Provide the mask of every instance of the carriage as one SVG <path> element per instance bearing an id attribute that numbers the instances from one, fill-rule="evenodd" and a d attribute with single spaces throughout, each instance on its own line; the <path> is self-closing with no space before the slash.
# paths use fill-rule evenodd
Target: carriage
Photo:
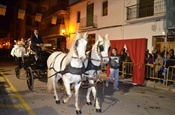
<path id="1" fill-rule="evenodd" d="M 29 90 L 33 90 L 34 86 L 34 79 L 39 78 L 37 79 L 46 78 L 47 76 L 47 66 L 46 62 L 48 57 L 49 57 L 50 53 L 49 51 L 46 51 L 44 47 L 51 46 L 50 44 L 44 44 L 42 49 L 44 50 L 39 51 L 39 53 L 37 59 L 36 58 L 36 54 L 31 51 L 29 51 L 22 56 L 16 57 L 15 55 L 15 72 L 16 76 L 18 79 L 24 74 L 22 74 L 23 72 L 26 76 L 27 83 Z"/>
<path id="2" fill-rule="evenodd" d="M 37 78 L 46 78 L 47 76 L 47 66 L 46 62 L 48 57 L 49 57 L 50 53 L 46 51 L 40 51 L 39 54 L 39 56 L 37 60 L 35 58 L 35 54 L 29 54 L 29 57 L 25 57 L 27 58 L 23 60 L 25 60 L 24 65 L 26 72 L 26 76 L 28 88 L 31 90 L 33 90 L 34 84 L 34 79 Z"/>

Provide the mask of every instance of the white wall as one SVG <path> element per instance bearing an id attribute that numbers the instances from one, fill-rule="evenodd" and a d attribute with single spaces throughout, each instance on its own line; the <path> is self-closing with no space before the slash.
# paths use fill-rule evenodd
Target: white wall
<path id="1" fill-rule="evenodd" d="M 147 46 L 150 51 L 152 50 L 152 38 L 153 36 L 162 35 L 163 29 L 163 21 L 160 17 L 160 21 L 153 20 L 149 21 L 144 21 L 132 23 L 128 23 L 128 21 L 126 21 L 126 7 L 129 6 L 137 4 L 137 0 L 108 0 L 108 15 L 106 16 L 102 16 L 102 1 L 106 1 L 104 0 L 87 0 L 91 2 L 89 3 L 94 3 L 94 15 L 98 16 L 97 17 L 97 29 L 93 31 L 89 31 L 89 34 L 96 34 L 96 38 L 99 33 L 102 36 L 109 34 L 109 39 L 113 40 L 122 39 L 127 39 L 144 38 L 148 39 L 148 46 Z M 80 2 L 70 7 L 70 27 L 74 28 L 74 31 L 79 29 L 79 24 L 76 23 L 76 13 L 77 11 L 81 11 L 81 18 L 87 17 L 86 16 L 86 10 L 87 2 L 86 0 L 82 2 Z M 153 32 L 152 27 L 154 24 L 156 28 Z M 69 43 L 68 41 L 69 46 L 71 43 L 71 39 Z M 72 39 L 73 41 L 73 38 L 69 38 Z"/>

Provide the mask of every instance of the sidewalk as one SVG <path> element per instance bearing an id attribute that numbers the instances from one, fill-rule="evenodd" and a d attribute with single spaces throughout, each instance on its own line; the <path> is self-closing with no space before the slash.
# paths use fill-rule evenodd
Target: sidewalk
<path id="1" fill-rule="evenodd" d="M 145 86 L 156 88 L 164 90 L 169 90 L 173 92 L 175 92 L 175 84 L 172 84 L 167 86 L 162 83 L 159 81 L 157 82 L 149 80 L 145 80 Z M 122 84 L 128 83 L 129 84 L 133 84 L 134 85 L 132 82 L 132 81 L 131 77 L 130 79 L 126 79 L 120 78 L 119 81 L 120 82 L 124 83 Z"/>
<path id="2" fill-rule="evenodd" d="M 149 80 L 145 80 L 145 82 L 144 86 L 146 86 L 160 89 L 164 90 L 168 90 L 174 92 L 175 92 L 175 83 L 167 86 L 162 83 L 159 81 L 157 82 Z M 128 79 L 124 78 L 121 78 L 123 77 L 119 76 L 119 82 L 123 83 L 124 84 L 129 84 L 136 85 L 132 83 L 132 78 L 126 78 Z M 106 79 L 106 74 L 102 73 L 100 75 L 100 79 L 106 80 L 107 78 Z"/>

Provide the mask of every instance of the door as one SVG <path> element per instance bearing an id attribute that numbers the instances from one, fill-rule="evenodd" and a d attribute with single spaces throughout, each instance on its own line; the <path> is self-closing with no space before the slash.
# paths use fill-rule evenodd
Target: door
<path id="1" fill-rule="evenodd" d="M 93 26 L 93 22 L 94 8 L 94 3 L 90 4 L 87 5 L 87 9 L 86 14 L 87 12 L 86 17 L 87 15 L 86 22 L 86 27 Z"/>

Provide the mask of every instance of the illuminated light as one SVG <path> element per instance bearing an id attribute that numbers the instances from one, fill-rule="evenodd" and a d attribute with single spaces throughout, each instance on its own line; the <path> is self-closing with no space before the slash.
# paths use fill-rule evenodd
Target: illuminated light
<path id="1" fill-rule="evenodd" d="M 62 29 L 62 33 L 64 36 L 65 30 L 65 29 Z"/>
<path id="2" fill-rule="evenodd" d="M 66 37 L 70 37 L 69 33 L 65 31 L 67 30 L 63 29 L 61 31 L 63 36 L 64 35 Z"/>

